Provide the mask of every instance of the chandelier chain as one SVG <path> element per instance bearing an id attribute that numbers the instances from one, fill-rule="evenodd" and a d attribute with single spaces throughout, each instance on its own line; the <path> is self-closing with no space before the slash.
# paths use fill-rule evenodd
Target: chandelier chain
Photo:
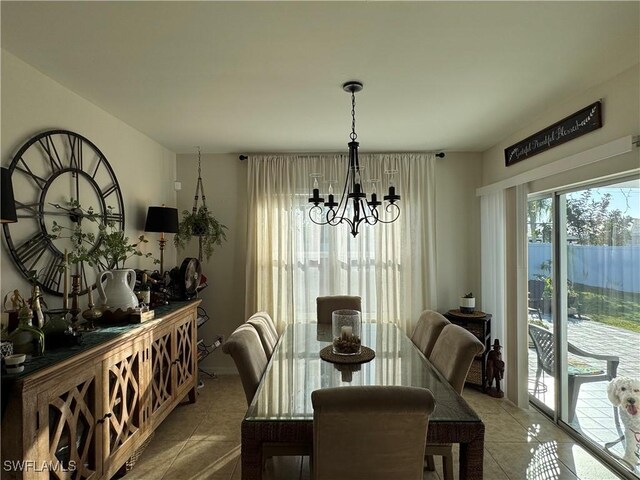
<path id="1" fill-rule="evenodd" d="M 352 108 L 351 112 L 352 116 L 352 131 L 350 135 L 351 141 L 355 141 L 357 137 L 356 131 L 355 108 L 355 92 L 353 91 L 351 92 L 352 96 Z"/>

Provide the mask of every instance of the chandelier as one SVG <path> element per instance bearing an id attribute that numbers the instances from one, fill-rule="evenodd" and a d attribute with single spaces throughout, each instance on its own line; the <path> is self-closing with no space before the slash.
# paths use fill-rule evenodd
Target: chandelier
<path id="1" fill-rule="evenodd" d="M 319 192 L 318 175 L 314 175 L 313 192 L 309 202 L 313 205 L 308 213 L 310 218 L 315 224 L 336 226 L 343 223 L 349 225 L 353 237 L 357 236 L 359 227 L 363 222 L 370 225 L 374 225 L 378 223 L 392 223 L 400 216 L 400 208 L 396 203 L 400 198 L 396 191 L 391 177 L 389 184 L 388 194 L 383 197 L 385 204 L 384 209 L 387 213 L 384 219 L 379 216 L 381 212 L 377 209 L 383 204 L 378 199 L 375 189 L 375 184 L 372 180 L 372 191 L 369 201 L 363 187 L 362 169 L 359 164 L 358 155 L 359 142 L 356 141 L 355 94 L 363 89 L 363 83 L 355 81 L 346 82 L 342 87 L 346 92 L 351 93 L 352 103 L 352 130 L 350 134 L 348 164 L 343 192 L 339 202 L 335 201 L 332 184 L 329 183 L 328 200 L 324 201 Z M 326 212 L 321 203 L 326 207 Z M 394 173 L 390 171 L 386 173 Z"/>

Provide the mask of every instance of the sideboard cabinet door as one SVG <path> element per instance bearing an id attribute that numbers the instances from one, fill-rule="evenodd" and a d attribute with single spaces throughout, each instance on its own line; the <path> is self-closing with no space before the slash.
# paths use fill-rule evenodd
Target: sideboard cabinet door
<path id="1" fill-rule="evenodd" d="M 144 342 L 140 340 L 131 343 L 116 353 L 104 359 L 102 372 L 103 376 L 103 402 L 104 414 L 102 418 L 103 435 L 102 452 L 104 473 L 108 476 L 112 474 L 133 454 L 135 447 L 139 444 L 138 437 L 142 434 L 144 414 L 146 406 L 142 404 L 141 397 L 144 386 L 143 359 L 145 353 Z"/>
<path id="2" fill-rule="evenodd" d="M 34 459 L 38 465 L 49 464 L 50 471 L 35 475 L 25 472 L 24 478 L 36 478 L 64 480 L 98 479 L 102 473 L 102 459 L 100 455 L 102 438 L 102 431 L 100 422 L 102 409 L 102 382 L 100 365 L 94 365 L 76 370 L 74 374 L 50 380 L 38 388 L 38 429 L 40 433 L 36 442 L 34 456 L 29 455 L 30 452 L 25 452 L 25 458 Z"/>
<path id="3" fill-rule="evenodd" d="M 151 336 L 150 349 L 150 411 L 151 423 L 154 429 L 161 422 L 168 413 L 174 402 L 174 396 L 175 389 L 173 383 L 172 369 L 173 355 L 175 341 L 174 326 L 169 324 L 168 326 L 154 329 Z"/>
<path id="4" fill-rule="evenodd" d="M 196 331 L 194 314 L 188 314 L 175 322 L 175 344 L 176 350 L 174 355 L 175 371 L 175 390 L 178 401 L 186 394 L 188 389 L 193 387 L 196 373 Z"/>

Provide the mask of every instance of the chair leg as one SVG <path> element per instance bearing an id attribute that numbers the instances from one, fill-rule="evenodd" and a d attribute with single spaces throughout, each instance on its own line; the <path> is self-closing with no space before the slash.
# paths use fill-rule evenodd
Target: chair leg
<path id="1" fill-rule="evenodd" d="M 569 402 L 568 407 L 568 423 L 571 424 L 575 417 L 575 412 L 581 383 L 576 381 L 575 377 L 569 376 L 568 381 L 568 397 Z"/>
<path id="2" fill-rule="evenodd" d="M 433 455 L 426 455 L 425 460 L 426 458 L 426 465 L 427 463 L 426 469 L 429 471 L 435 471 L 435 464 Z"/>
<path id="3" fill-rule="evenodd" d="M 443 470 L 444 480 L 452 480 L 454 479 L 453 474 L 453 460 L 452 455 L 446 455 L 442 457 L 443 466 Z"/>

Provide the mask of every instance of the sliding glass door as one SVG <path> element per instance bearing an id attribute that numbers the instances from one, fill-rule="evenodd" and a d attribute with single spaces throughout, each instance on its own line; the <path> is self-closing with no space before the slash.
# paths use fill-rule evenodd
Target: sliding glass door
<path id="1" fill-rule="evenodd" d="M 549 413 L 554 413 L 556 406 L 556 397 L 555 366 L 553 350 L 555 344 L 554 329 L 554 313 L 552 293 L 553 279 L 553 220 L 552 197 L 548 195 L 541 197 L 531 197 L 528 202 L 527 220 L 528 230 L 528 310 L 529 352 L 529 390 L 532 402 Z"/>
<path id="2" fill-rule="evenodd" d="M 529 389 L 533 403 L 552 414 L 586 442 L 633 477 L 631 472 L 638 461 L 637 442 L 625 441 L 636 434 L 624 425 L 640 425 L 639 406 L 618 408 L 616 399 L 627 396 L 629 385 L 609 387 L 611 380 L 623 378 L 640 379 L 640 179 L 633 178 L 608 184 L 596 184 L 570 191 L 556 192 L 553 196 L 529 198 L 529 236 Z M 635 393 L 636 402 L 640 402 L 640 393 Z"/>

